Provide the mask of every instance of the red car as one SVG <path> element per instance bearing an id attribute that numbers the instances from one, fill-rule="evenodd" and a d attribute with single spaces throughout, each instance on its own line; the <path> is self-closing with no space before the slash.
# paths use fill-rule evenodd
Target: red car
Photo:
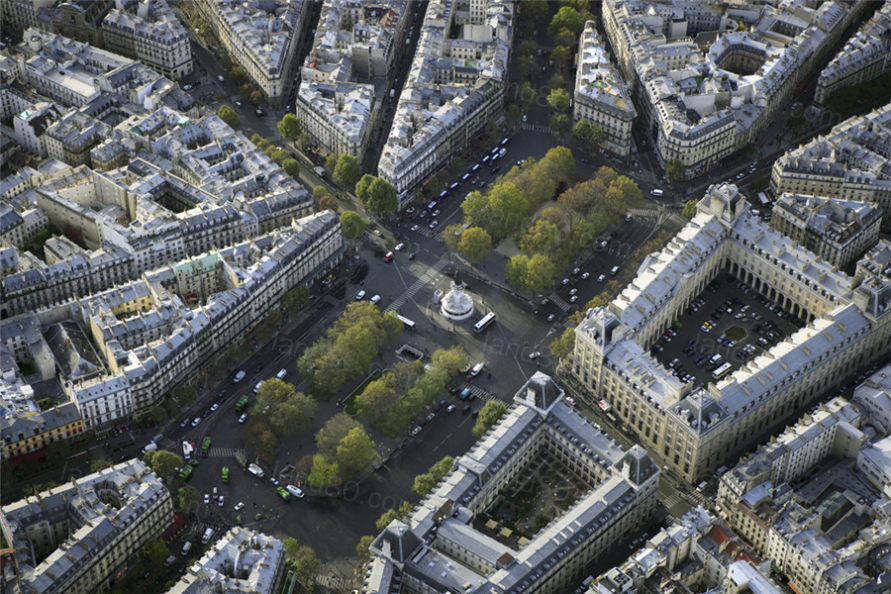
<path id="1" fill-rule="evenodd" d="M 387 252 L 385 256 L 383 258 L 384 262 L 388 263 L 392 261 L 394 257 L 394 256 L 393 252 Z"/>

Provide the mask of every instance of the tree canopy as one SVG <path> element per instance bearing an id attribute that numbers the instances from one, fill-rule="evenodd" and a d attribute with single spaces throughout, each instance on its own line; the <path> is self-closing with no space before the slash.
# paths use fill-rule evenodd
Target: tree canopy
<path id="1" fill-rule="evenodd" d="M 472 262 L 482 261 L 492 248 L 492 239 L 488 232 L 479 227 L 468 227 L 461 235 L 457 248 L 460 253 Z"/>
<path id="2" fill-rule="evenodd" d="M 562 6 L 553 17 L 548 28 L 548 34 L 553 37 L 563 29 L 570 31 L 576 37 L 580 34 L 584 24 L 578 12 L 575 8 L 568 6 Z"/>
<path id="3" fill-rule="evenodd" d="M 684 167 L 680 160 L 672 159 L 665 163 L 665 174 L 668 179 L 672 181 L 679 181 L 683 179 L 684 173 Z"/>
<path id="4" fill-rule="evenodd" d="M 347 188 L 354 187 L 359 179 L 361 174 L 361 168 L 357 157 L 347 154 L 341 154 L 334 169 L 333 176 L 336 181 Z"/>
<path id="5" fill-rule="evenodd" d="M 499 400 L 490 400 L 484 404 L 480 410 L 475 424 L 472 430 L 473 436 L 479 438 L 493 425 L 503 416 L 506 411 L 506 405 Z"/>
<path id="6" fill-rule="evenodd" d="M 152 470 L 162 481 L 166 482 L 176 469 L 182 467 L 183 463 L 183 459 L 175 453 L 162 449 L 159 449 L 147 452 L 143 455 L 143 459 Z"/>
<path id="7" fill-rule="evenodd" d="M 256 402 L 251 411 L 251 415 L 264 418 L 279 438 L 295 433 L 305 427 L 314 415 L 317 409 L 315 401 L 301 392 L 297 392 L 294 385 L 275 378 L 271 378 L 262 382 L 258 391 Z"/>
<path id="8" fill-rule="evenodd" d="M 283 116 L 282 120 L 277 123 L 277 128 L 282 137 L 293 142 L 298 140 L 303 130 L 300 122 L 294 113 L 288 113 Z"/>
<path id="9" fill-rule="evenodd" d="M 224 104 L 219 107 L 217 114 L 224 122 L 232 128 L 236 129 L 240 127 L 241 123 L 240 119 L 237 114 L 229 105 Z"/>
<path id="10" fill-rule="evenodd" d="M 356 239 L 362 235 L 366 227 L 366 223 L 359 214 L 351 210 L 347 210 L 342 212 L 340 218 L 343 233 L 345 238 L 351 241 Z"/>
<path id="11" fill-rule="evenodd" d="M 570 100 L 569 95 L 565 89 L 561 88 L 552 89 L 547 98 L 548 105 L 556 112 L 560 113 L 564 112 L 568 109 Z"/>
<path id="12" fill-rule="evenodd" d="M 357 197 L 364 206 L 373 212 L 390 212 L 395 211 L 398 207 L 398 201 L 396 189 L 388 182 L 382 178 L 366 174 L 357 182 L 356 189 L 356 193 Z"/>

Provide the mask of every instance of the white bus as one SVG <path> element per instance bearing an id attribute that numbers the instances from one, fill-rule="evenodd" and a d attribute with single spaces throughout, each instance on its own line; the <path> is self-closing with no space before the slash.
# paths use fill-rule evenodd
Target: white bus
<path id="1" fill-rule="evenodd" d="M 489 312 L 474 325 L 474 333 L 480 333 L 487 329 L 495 321 L 496 315 L 494 312 Z"/>
<path id="2" fill-rule="evenodd" d="M 396 316 L 404 325 L 407 329 L 413 330 L 415 327 L 415 322 L 405 317 L 400 315 L 397 312 Z"/>
<path id="3" fill-rule="evenodd" d="M 731 364 L 728 362 L 726 362 L 720 366 L 713 371 L 713 378 L 716 380 L 720 379 L 726 375 L 731 369 Z"/>

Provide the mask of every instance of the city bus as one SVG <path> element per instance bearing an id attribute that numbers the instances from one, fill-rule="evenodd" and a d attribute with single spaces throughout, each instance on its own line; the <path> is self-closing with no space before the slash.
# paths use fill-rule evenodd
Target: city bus
<path id="1" fill-rule="evenodd" d="M 731 369 L 731 365 L 729 362 L 725 362 L 725 363 L 721 365 L 713 371 L 713 378 L 716 380 L 720 379 L 726 375 Z"/>
<path id="2" fill-rule="evenodd" d="M 474 325 L 474 333 L 480 333 L 487 329 L 495 321 L 496 315 L 494 312 L 489 312 Z"/>
<path id="3" fill-rule="evenodd" d="M 404 325 L 404 326 L 410 330 L 413 330 L 415 327 L 415 322 L 397 313 L 396 316 Z"/>
<path id="4" fill-rule="evenodd" d="M 202 455 L 206 457 L 208 455 L 211 443 L 211 436 L 205 436 L 202 441 L 201 446 L 201 451 Z"/>

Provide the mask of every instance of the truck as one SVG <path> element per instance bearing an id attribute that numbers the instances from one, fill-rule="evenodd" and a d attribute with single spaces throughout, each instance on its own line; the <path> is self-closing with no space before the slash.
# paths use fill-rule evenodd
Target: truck
<path id="1" fill-rule="evenodd" d="M 235 411 L 238 413 L 242 413 L 247 407 L 249 403 L 249 395 L 246 394 L 241 396 L 238 400 L 235 405 Z"/>
<path id="2" fill-rule="evenodd" d="M 190 459 L 191 455 L 194 451 L 194 445 L 187 441 L 182 441 L 183 456 L 186 460 Z"/>
<path id="3" fill-rule="evenodd" d="M 252 463 L 248 465 L 248 471 L 253 474 L 259 478 L 261 478 L 264 476 L 264 472 L 261 467 L 256 464 Z"/>
<path id="4" fill-rule="evenodd" d="M 221 475 L 222 481 L 224 484 L 229 482 L 229 470 L 228 466 L 223 466 L 221 470 Z"/>
<path id="5" fill-rule="evenodd" d="M 202 544 L 208 544 L 213 534 L 213 529 L 209 527 L 205 531 L 202 537 Z"/>
<path id="6" fill-rule="evenodd" d="M 201 454 L 206 457 L 208 455 L 211 444 L 211 436 L 205 436 L 202 441 L 201 446 Z"/>
<path id="7" fill-rule="evenodd" d="M 188 481 L 191 477 L 193 469 L 192 465 L 185 465 L 180 471 L 178 477 L 184 481 Z"/>

